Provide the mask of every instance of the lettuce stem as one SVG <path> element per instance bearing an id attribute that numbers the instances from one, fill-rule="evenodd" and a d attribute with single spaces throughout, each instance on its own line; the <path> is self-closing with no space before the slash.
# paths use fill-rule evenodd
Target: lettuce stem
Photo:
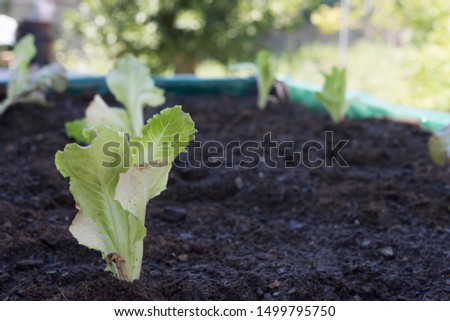
<path id="1" fill-rule="evenodd" d="M 142 107 L 141 110 L 138 112 L 131 112 L 129 113 L 131 122 L 131 128 L 133 132 L 132 134 L 135 136 L 141 137 L 142 135 L 142 129 L 144 125 L 144 120 Z"/>

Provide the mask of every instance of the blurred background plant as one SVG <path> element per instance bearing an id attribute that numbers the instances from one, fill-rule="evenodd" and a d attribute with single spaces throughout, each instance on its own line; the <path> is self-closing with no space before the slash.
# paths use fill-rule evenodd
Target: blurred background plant
<path id="1" fill-rule="evenodd" d="M 104 73 L 111 68 L 112 61 L 126 52 L 132 53 L 151 68 L 153 73 L 166 75 L 195 72 L 199 77 L 212 77 L 228 75 L 227 64 L 251 61 L 258 50 L 265 48 L 271 51 L 276 61 L 278 73 L 290 75 L 301 81 L 322 85 L 321 73 L 329 70 L 338 63 L 337 41 L 342 9 L 339 0 L 201 0 L 194 1 L 180 0 L 53 0 L 58 8 L 71 6 L 71 10 L 57 10 L 54 20 L 59 38 L 55 45 L 57 59 L 70 70 L 93 73 Z M 347 84 L 349 90 L 364 90 L 375 96 L 395 103 L 430 109 L 450 111 L 450 2 L 446 0 L 350 0 L 349 22 L 350 38 L 348 51 Z M 0 0 L 0 11 L 14 11 L 15 6 L 32 0 Z"/>
<path id="2" fill-rule="evenodd" d="M 92 51 L 99 50 L 101 59 L 113 60 L 126 52 L 136 55 L 154 71 L 160 73 L 170 72 L 183 73 L 193 73 L 200 62 L 210 58 L 222 64 L 252 58 L 262 39 L 262 35 L 272 30 L 291 29 L 305 22 L 303 14 L 318 5 L 318 0 L 230 0 L 224 1 L 202 0 L 191 1 L 181 0 L 130 0 L 126 1 L 86 0 L 80 4 L 78 9 L 67 14 L 64 25 L 66 31 L 73 31 L 83 38 L 83 47 L 79 53 L 87 58 L 94 56 Z"/>

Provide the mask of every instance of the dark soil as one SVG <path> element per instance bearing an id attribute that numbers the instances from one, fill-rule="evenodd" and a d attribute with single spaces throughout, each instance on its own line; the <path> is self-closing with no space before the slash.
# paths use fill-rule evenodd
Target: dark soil
<path id="1" fill-rule="evenodd" d="M 110 273 L 103 271 L 104 264 L 99 253 L 79 245 L 67 229 L 76 212 L 66 181 L 54 167 L 54 153 L 72 141 L 64 134 L 64 122 L 81 117 L 91 97 L 53 96 L 54 109 L 44 109 L 31 105 L 13 106 L 0 119 L 0 299 L 9 300 L 450 300 L 450 224 L 448 207 L 450 203 L 450 169 L 432 165 L 427 152 L 428 133 L 415 126 L 383 120 L 350 120 L 338 125 L 331 124 L 326 115 L 287 104 L 270 105 L 264 112 L 256 109 L 254 96 L 241 99 L 227 97 L 169 98 L 167 105 L 182 104 L 195 120 L 200 142 L 215 140 L 225 143 L 235 140 L 261 140 L 268 131 L 276 141 L 295 141 L 296 151 L 307 151 L 306 141 L 314 140 L 324 143 L 325 131 L 333 131 L 335 143 L 340 139 L 350 140 L 340 153 L 351 167 L 321 167 L 313 169 L 303 166 L 287 169 L 282 166 L 285 160 L 292 165 L 295 161 L 291 152 L 277 159 L 277 168 L 269 168 L 269 159 L 255 168 L 240 168 L 236 165 L 243 157 L 234 152 L 235 159 L 226 161 L 235 168 L 207 168 L 216 164 L 212 158 L 199 168 L 174 168 L 171 173 L 168 189 L 149 203 L 147 211 L 148 235 L 145 240 L 142 279 L 131 284 L 115 280 Z M 321 151 L 310 156 L 332 159 Z M 189 159 L 201 154 L 190 149 Z"/>

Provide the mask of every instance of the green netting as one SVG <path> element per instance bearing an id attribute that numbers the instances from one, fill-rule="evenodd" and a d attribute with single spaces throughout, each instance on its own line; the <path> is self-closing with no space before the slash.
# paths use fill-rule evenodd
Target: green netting
<path id="1" fill-rule="evenodd" d="M 435 131 L 450 123 L 450 113 L 432 111 L 401 106 L 388 103 L 362 92 L 348 92 L 347 97 L 352 104 L 346 116 L 353 118 L 388 118 L 396 120 L 405 121 L 416 122 L 425 128 L 430 130 Z M 180 95 L 197 95 L 206 94 L 210 95 L 227 94 L 237 96 L 243 96 L 256 89 L 256 80 L 254 77 L 242 78 L 229 78 L 203 79 L 188 75 L 178 75 L 169 78 L 165 77 L 154 77 L 156 85 L 164 89 L 166 93 Z M 286 83 L 289 95 L 292 102 L 301 104 L 312 109 L 325 110 L 314 94 L 321 88 L 314 86 L 299 82 L 289 77 L 283 77 L 279 79 Z M 109 93 L 108 92 L 104 76 L 72 76 L 69 77 L 69 85 L 66 93 L 73 95 L 88 92 L 103 94 Z M 0 79 L 0 85 L 5 84 L 6 80 Z"/>
<path id="2" fill-rule="evenodd" d="M 256 87 L 256 80 L 254 77 L 242 78 L 229 78 L 203 79 L 190 75 L 177 75 L 173 77 L 153 77 L 157 86 L 164 89 L 168 94 L 187 95 L 197 95 L 206 94 L 210 95 L 223 94 L 227 94 L 237 96 L 244 96 Z M 106 84 L 105 77 L 95 76 L 73 76 L 69 78 L 69 85 L 66 93 L 73 95 L 88 91 L 92 91 L 101 94 L 105 94 L 109 92 Z"/>
<path id="3" fill-rule="evenodd" d="M 437 131 L 446 125 L 450 124 L 450 113 L 433 111 L 402 106 L 389 103 L 371 96 L 363 92 L 348 92 L 347 97 L 351 105 L 347 115 L 350 118 L 388 118 L 401 121 L 415 122 L 419 124 L 424 128 L 434 131 Z M 310 108 L 320 110 L 324 110 L 324 108 L 316 97 L 315 93 L 320 89 L 319 87 L 299 82 L 291 78 L 287 77 L 282 79 L 286 84 L 291 101 L 295 103 L 300 103 Z"/>

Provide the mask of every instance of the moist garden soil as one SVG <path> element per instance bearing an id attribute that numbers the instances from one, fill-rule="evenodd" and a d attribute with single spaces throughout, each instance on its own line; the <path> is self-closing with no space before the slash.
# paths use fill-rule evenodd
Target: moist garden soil
<path id="1" fill-rule="evenodd" d="M 218 154 L 209 159 L 198 150 L 190 149 L 188 159 L 204 157 L 201 167 L 173 168 L 167 190 L 148 203 L 142 275 L 139 281 L 127 283 L 116 280 L 104 268 L 100 253 L 79 245 L 67 230 L 77 211 L 66 180 L 57 171 L 54 164 L 54 153 L 72 141 L 64 134 L 64 122 L 82 117 L 92 94 L 75 97 L 57 95 L 50 97 L 55 108 L 47 109 L 32 105 L 17 105 L 8 110 L 0 119 L 0 299 L 5 300 L 450 300 L 450 226 L 449 222 L 450 188 L 450 170 L 432 164 L 427 151 L 427 140 L 430 134 L 414 125 L 381 120 L 349 120 L 337 125 L 332 124 L 327 115 L 286 103 L 270 104 L 264 112 L 256 108 L 254 96 L 239 98 L 224 96 L 169 97 L 166 105 L 182 104 L 184 110 L 190 113 L 198 128 L 197 140 L 203 143 L 213 140 L 225 144 L 232 141 L 261 141 L 266 133 L 271 133 L 272 141 L 294 141 L 295 152 L 306 152 L 312 139 L 330 148 L 340 140 L 349 140 L 340 153 L 350 167 L 339 166 L 307 168 L 318 164 L 308 162 L 295 168 L 285 168 L 284 163 L 294 165 L 296 160 L 292 150 L 277 158 L 275 169 L 266 155 L 262 163 L 253 168 L 238 167 L 239 160 L 250 160 L 236 151 L 227 151 L 226 165 L 218 166 Z M 331 161 L 335 152 L 316 151 L 310 153 L 310 160 L 320 158 Z M 324 141 L 326 131 L 334 132 L 334 143 Z M 147 117 L 159 110 L 146 109 Z"/>

